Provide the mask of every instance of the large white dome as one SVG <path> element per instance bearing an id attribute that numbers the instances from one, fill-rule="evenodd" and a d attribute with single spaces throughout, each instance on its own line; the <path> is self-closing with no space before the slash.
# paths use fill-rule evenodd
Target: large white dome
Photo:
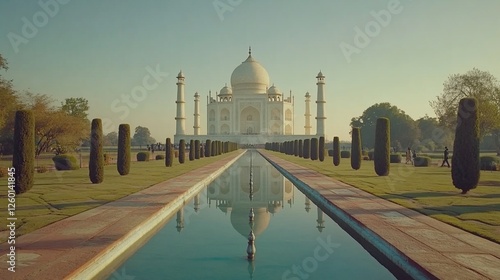
<path id="1" fill-rule="evenodd" d="M 246 60 L 236 67 L 231 76 L 231 86 L 233 90 L 233 94 L 242 93 L 251 93 L 266 94 L 266 90 L 269 85 L 269 76 L 265 68 L 253 58 L 250 54 Z"/>

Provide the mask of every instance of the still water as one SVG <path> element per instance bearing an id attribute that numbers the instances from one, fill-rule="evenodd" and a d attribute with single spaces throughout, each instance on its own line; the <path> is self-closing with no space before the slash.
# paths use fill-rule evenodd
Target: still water
<path id="1" fill-rule="evenodd" d="M 160 231 L 110 275 L 108 279 L 250 279 L 394 279 L 393 275 L 373 258 L 369 253 L 315 205 L 288 180 L 255 151 L 249 151 L 218 178 L 186 204 Z M 247 261 L 248 236 L 251 231 L 255 234 L 255 260 Z M 254 214 L 253 223 L 249 219 L 251 208 Z M 250 178 L 254 184 L 250 188 Z"/>

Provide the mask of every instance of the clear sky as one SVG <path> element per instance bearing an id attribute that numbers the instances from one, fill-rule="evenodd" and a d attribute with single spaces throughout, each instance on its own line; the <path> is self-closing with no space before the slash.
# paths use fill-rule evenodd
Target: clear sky
<path id="1" fill-rule="evenodd" d="M 206 97 L 209 90 L 218 91 L 230 80 L 231 72 L 247 57 L 248 45 L 252 45 L 252 56 L 266 68 L 272 81 L 281 91 L 295 95 L 295 133 L 304 134 L 304 95 L 308 90 L 316 100 L 316 75 L 321 70 L 326 77 L 326 132 L 328 139 L 338 135 L 343 140 L 349 140 L 349 119 L 361 115 L 364 110 L 375 103 L 388 102 L 397 106 L 415 119 L 428 115 L 435 116 L 429 102 L 442 92 L 443 84 L 451 74 L 464 73 L 475 67 L 500 77 L 500 1 L 496 0 L 419 0 L 320 0 L 316 1 L 282 0 L 225 0 L 209 1 L 119 0 L 99 1 L 56 0 L 22 1 L 7 0 L 0 2 L 0 53 L 8 60 L 10 69 L 4 76 L 14 80 L 15 88 L 49 95 L 60 102 L 69 97 L 83 97 L 89 100 L 91 118 L 103 118 L 106 132 L 115 131 L 120 123 L 129 123 L 133 129 L 139 125 L 148 127 L 155 138 L 162 142 L 175 133 L 176 76 L 181 68 L 186 78 L 186 97 L 187 133 L 193 133 L 193 94 L 198 91 L 201 95 L 202 133 L 206 133 Z M 311 112 L 315 117 L 316 107 L 312 101 Z M 137 90 L 147 88 L 140 95 Z"/>

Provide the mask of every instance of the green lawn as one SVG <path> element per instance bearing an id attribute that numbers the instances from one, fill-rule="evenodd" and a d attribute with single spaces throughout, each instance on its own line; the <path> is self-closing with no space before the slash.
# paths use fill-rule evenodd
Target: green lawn
<path id="1" fill-rule="evenodd" d="M 214 157 L 204 158 L 193 161 L 186 160 L 185 164 L 179 164 L 176 158 L 171 168 L 165 167 L 164 160 L 154 160 L 147 162 L 131 162 L 130 174 L 123 176 L 118 175 L 115 164 L 106 166 L 104 182 L 100 184 L 91 184 L 88 175 L 88 168 L 71 171 L 53 171 L 45 173 L 35 173 L 35 182 L 33 188 L 26 193 L 16 196 L 17 235 L 23 235 L 54 222 L 123 197 L 141 190 L 160 182 L 164 181 L 229 156 L 234 156 L 234 152 Z M 7 208 L 7 178 L 3 176 L 0 180 L 4 186 L 0 194 L 0 207 L 1 211 L 0 218 L 6 222 Z M 8 235 L 5 226 L 0 229 L 0 242 L 5 242 Z"/>
<path id="2" fill-rule="evenodd" d="M 436 166 L 437 160 L 431 167 L 415 167 L 403 164 L 391 164 L 391 171 L 389 176 L 380 177 L 375 174 L 374 170 L 373 161 L 363 161 L 360 170 L 352 170 L 350 166 L 350 159 L 342 159 L 338 167 L 333 166 L 332 157 L 327 157 L 324 162 L 308 160 L 275 152 L 271 152 L 276 156 L 319 172 L 385 199 L 389 200 L 465 230 L 496 242 L 500 244 L 500 171 L 481 171 L 481 178 L 478 186 L 465 195 L 461 195 L 459 190 L 453 186 L 449 168 Z"/>

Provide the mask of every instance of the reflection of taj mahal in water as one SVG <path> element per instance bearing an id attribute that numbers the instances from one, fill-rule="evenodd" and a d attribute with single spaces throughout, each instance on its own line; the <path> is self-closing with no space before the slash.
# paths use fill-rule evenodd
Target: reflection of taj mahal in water
<path id="1" fill-rule="evenodd" d="M 176 131 L 173 142 L 177 143 L 182 139 L 203 141 L 207 139 L 225 141 L 230 141 L 242 144 L 263 144 L 267 142 L 281 142 L 290 140 L 311 138 L 311 125 L 310 102 L 311 95 L 307 92 L 305 96 L 305 119 L 304 134 L 296 134 L 294 128 L 295 118 L 294 113 L 295 99 L 290 90 L 289 96 L 285 96 L 274 84 L 270 87 L 270 78 L 265 68 L 253 58 L 250 50 L 247 59 L 234 69 L 230 79 L 231 87 L 225 86 L 213 96 L 211 92 L 207 97 L 207 135 L 200 135 L 200 95 L 196 92 L 194 96 L 194 135 L 186 135 L 185 96 L 184 92 L 185 78 L 181 70 L 177 77 L 177 96 Z M 317 97 L 316 136 L 324 136 L 325 121 L 324 108 L 325 104 L 324 93 L 325 77 L 320 71 L 317 76 Z"/>
<path id="2" fill-rule="evenodd" d="M 206 191 L 207 197 L 207 202 L 200 201 L 200 195 L 195 196 L 194 201 L 194 211 L 199 211 L 201 203 L 208 203 L 210 208 L 214 206 L 229 216 L 231 224 L 236 231 L 246 238 L 251 230 L 257 237 L 267 228 L 273 215 L 278 214 L 285 207 L 292 207 L 294 204 L 294 191 L 297 191 L 291 182 L 285 178 L 261 156 L 255 155 L 255 157 L 245 163 L 241 162 L 238 166 L 231 166 L 229 171 L 220 176 L 209 185 Z M 324 222 L 323 213 L 320 208 L 317 208 L 316 228 L 321 232 L 324 227 Z M 177 214 L 177 228 L 179 232 L 184 226 L 183 222 L 184 210 L 180 210 Z M 311 201 L 306 197 L 304 208 L 307 213 L 311 208 Z M 253 209 L 254 215 L 254 219 L 252 223 L 249 222 L 249 209 Z M 250 174 L 253 174 L 253 188 L 250 187 Z"/>

